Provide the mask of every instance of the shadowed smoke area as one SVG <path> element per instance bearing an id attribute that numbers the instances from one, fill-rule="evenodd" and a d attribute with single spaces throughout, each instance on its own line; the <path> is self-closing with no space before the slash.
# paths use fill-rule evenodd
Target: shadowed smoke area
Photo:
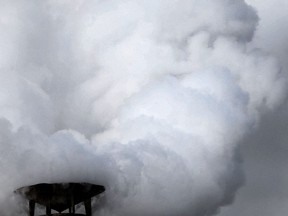
<path id="1" fill-rule="evenodd" d="M 252 40 L 258 20 L 255 11 L 242 0 L 158 0 L 154 1 L 132 0 L 92 0 L 58 1 L 54 0 L 27 2 L 22 0 L 16 1 L 0 0 L 0 48 L 0 144 L 0 209 L 1 215 L 21 215 L 22 202 L 12 193 L 16 188 L 42 182 L 86 182 L 106 186 L 105 199 L 94 214 L 102 216 L 143 216 L 208 216 L 217 213 L 220 207 L 232 203 L 235 191 L 243 184 L 241 164 L 237 151 L 240 140 L 252 129 L 256 127 L 260 118 L 264 113 L 277 107 L 285 96 L 285 81 L 280 67 L 276 59 L 256 49 L 248 48 L 247 44 Z"/>

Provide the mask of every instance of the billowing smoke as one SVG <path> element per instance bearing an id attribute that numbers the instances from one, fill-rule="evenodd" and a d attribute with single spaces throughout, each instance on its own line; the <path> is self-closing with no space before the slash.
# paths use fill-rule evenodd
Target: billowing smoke
<path id="1" fill-rule="evenodd" d="M 107 189 L 102 205 L 96 211 L 96 215 L 109 216 L 117 215 L 190 216 L 207 216 L 215 214 L 221 206 L 231 203 L 236 190 L 243 183 L 240 162 L 237 152 L 237 144 L 243 136 L 256 126 L 262 114 L 276 107 L 283 99 L 285 82 L 276 59 L 256 49 L 249 48 L 258 20 L 255 11 L 242 0 L 158 0 L 154 1 L 134 0 L 85 0 L 10 1 L 1 0 L 0 17 L 0 66 L 0 138 L 1 142 L 0 149 L 0 207 L 1 215 L 20 215 L 21 209 L 12 191 L 21 186 L 43 182 L 61 182 L 82 181 L 105 185 Z"/>

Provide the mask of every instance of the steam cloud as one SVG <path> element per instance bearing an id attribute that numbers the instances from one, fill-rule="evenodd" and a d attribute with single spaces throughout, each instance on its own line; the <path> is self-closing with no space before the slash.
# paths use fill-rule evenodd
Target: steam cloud
<path id="1" fill-rule="evenodd" d="M 206 216 L 215 214 L 221 206 L 231 203 L 235 192 L 243 180 L 240 163 L 237 154 L 237 142 L 254 127 L 263 113 L 276 107 L 283 100 L 285 82 L 276 59 L 258 50 L 249 48 L 258 20 L 256 12 L 242 0 L 159 0 L 155 1 L 131 0 L 115 1 L 88 0 L 62 1 L 51 0 L 43 1 L 1 1 L 0 16 L 0 44 L 1 50 L 0 67 L 0 155 L 0 209 L 1 215 L 20 215 L 21 209 L 12 191 L 18 187 L 41 182 L 82 181 L 105 185 L 107 189 L 103 205 L 96 210 L 97 215 L 107 216 L 120 215 Z"/>

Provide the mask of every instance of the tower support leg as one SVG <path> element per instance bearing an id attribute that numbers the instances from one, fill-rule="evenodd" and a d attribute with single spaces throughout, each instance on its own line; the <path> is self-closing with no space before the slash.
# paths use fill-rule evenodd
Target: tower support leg
<path id="1" fill-rule="evenodd" d="M 46 214 L 47 216 L 51 216 L 51 209 L 50 202 L 46 207 Z"/>
<path id="2" fill-rule="evenodd" d="M 35 210 L 35 201 L 34 200 L 30 200 L 29 203 L 29 216 L 34 216 Z"/>
<path id="3" fill-rule="evenodd" d="M 88 199 L 84 201 L 84 202 L 86 214 L 88 216 L 92 216 L 92 211 L 91 202 L 91 198 Z"/>

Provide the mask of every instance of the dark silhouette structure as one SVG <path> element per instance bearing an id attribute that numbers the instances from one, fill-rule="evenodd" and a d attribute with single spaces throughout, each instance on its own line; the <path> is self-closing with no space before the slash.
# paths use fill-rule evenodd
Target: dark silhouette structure
<path id="1" fill-rule="evenodd" d="M 39 184 L 23 187 L 16 190 L 16 193 L 18 193 L 25 197 L 29 202 L 29 216 L 34 216 L 35 208 L 36 203 L 41 205 L 46 206 L 46 216 L 52 216 L 51 211 L 52 209 L 60 213 L 58 214 L 53 214 L 54 216 L 67 215 L 65 216 L 75 215 L 73 216 L 84 214 L 75 214 L 75 205 L 76 205 L 82 202 L 84 203 L 86 213 L 85 216 L 91 216 L 92 214 L 91 201 L 92 197 L 97 196 L 105 191 L 105 187 L 100 185 L 95 185 L 87 183 L 54 183 L 50 184 L 46 183 Z M 69 213 L 61 213 L 68 209 L 69 209 Z"/>

